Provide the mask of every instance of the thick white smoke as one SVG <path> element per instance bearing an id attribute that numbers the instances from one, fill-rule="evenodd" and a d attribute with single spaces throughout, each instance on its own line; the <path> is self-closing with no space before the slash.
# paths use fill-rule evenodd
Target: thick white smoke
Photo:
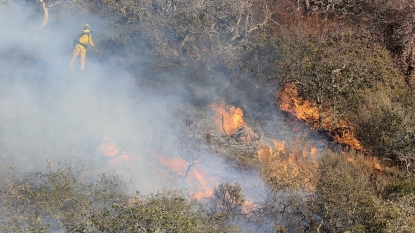
<path id="1" fill-rule="evenodd" d="M 179 158 L 182 153 L 178 148 L 181 121 L 175 117 L 175 112 L 180 111 L 179 107 L 185 105 L 189 92 L 201 94 L 198 98 L 221 99 L 217 95 L 229 85 L 228 81 L 222 82 L 223 77 L 218 76 L 208 82 L 206 88 L 191 85 L 183 86 L 181 73 L 166 73 L 153 78 L 163 80 L 173 85 L 164 85 L 156 90 L 139 86 L 140 76 L 144 77 L 150 74 L 144 72 L 132 75 L 122 65 L 126 59 L 134 59 L 136 64 L 149 63 L 148 57 L 138 54 L 126 54 L 121 57 L 112 57 L 108 53 L 96 54 L 91 50 L 87 51 L 86 71 L 80 72 L 78 60 L 74 69 L 68 69 L 72 51 L 72 41 L 86 23 L 90 24 L 97 50 L 105 51 L 99 47 L 99 41 L 108 39 L 114 31 L 105 21 L 85 14 L 73 14 L 62 12 L 50 15 L 48 25 L 42 29 L 38 28 L 42 21 L 42 14 L 35 12 L 33 8 L 16 4 L 0 5 L 0 139 L 0 163 L 4 168 L 12 166 L 27 173 L 45 170 L 49 162 L 53 168 L 60 165 L 76 167 L 84 165 L 89 173 L 114 172 L 132 180 L 131 191 L 150 192 L 163 188 L 192 188 L 190 184 L 183 184 L 181 175 L 177 173 L 163 174 L 168 168 L 153 156 L 156 152 L 167 158 Z M 221 182 L 238 182 L 246 189 L 253 188 L 252 183 L 256 183 L 262 189 L 262 181 L 257 175 L 237 173 L 233 173 L 222 160 L 215 157 L 207 150 L 203 150 L 194 169 L 208 171 L 204 173 L 215 178 L 207 181 L 210 188 Z M 137 72 L 146 71 L 146 67 L 136 67 Z M 105 149 L 109 150 L 114 156 L 105 156 Z M 244 176 L 249 178 L 244 184 Z"/>

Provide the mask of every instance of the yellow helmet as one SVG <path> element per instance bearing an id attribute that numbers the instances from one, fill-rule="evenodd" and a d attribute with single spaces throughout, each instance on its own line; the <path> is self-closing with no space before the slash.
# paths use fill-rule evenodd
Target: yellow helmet
<path id="1" fill-rule="evenodd" d="M 84 28 L 82 29 L 86 30 L 89 30 L 90 29 L 89 24 L 85 24 Z"/>

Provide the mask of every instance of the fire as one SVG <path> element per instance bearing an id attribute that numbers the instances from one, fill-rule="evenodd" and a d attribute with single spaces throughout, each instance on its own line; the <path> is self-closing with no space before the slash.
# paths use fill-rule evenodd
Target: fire
<path id="1" fill-rule="evenodd" d="M 313 157 L 314 156 L 317 154 L 318 150 L 316 148 L 312 147 L 310 153 Z"/>
<path id="2" fill-rule="evenodd" d="M 290 113 L 298 119 L 305 121 L 306 123 L 314 128 L 320 127 L 328 131 L 330 136 L 334 138 L 337 142 L 347 145 L 354 149 L 363 151 L 364 149 L 354 132 L 354 126 L 350 122 L 340 119 L 334 120 L 329 113 L 330 113 L 331 109 L 323 109 L 319 110 L 315 101 L 305 100 L 299 96 L 297 86 L 293 83 L 287 83 L 279 93 L 280 100 L 279 105 L 280 109 Z M 324 115 L 324 117 L 320 116 Z"/>
<path id="3" fill-rule="evenodd" d="M 108 142 L 99 146 L 99 150 L 104 156 L 111 157 L 115 156 L 117 157 L 108 162 L 114 166 L 118 165 L 119 162 L 123 161 L 127 161 L 129 160 L 129 156 L 127 155 L 125 151 L 120 151 L 116 143 L 112 142 Z M 120 155 L 120 156 L 116 156 L 118 155 Z"/>
<path id="4" fill-rule="evenodd" d="M 184 160 L 180 158 L 167 158 L 158 153 L 154 153 L 154 157 L 163 165 L 166 167 L 170 168 L 172 171 L 181 176 L 183 176 L 188 166 L 188 163 Z"/>
<path id="5" fill-rule="evenodd" d="M 243 112 L 240 108 L 232 106 L 228 107 L 224 101 L 220 101 L 222 102 L 216 103 L 216 102 L 212 104 L 212 108 L 217 112 L 217 117 L 216 122 L 220 131 L 225 133 L 226 135 L 230 136 L 234 134 L 236 130 L 244 126 L 246 124 L 245 123 L 243 119 Z"/>
<path id="6" fill-rule="evenodd" d="M 207 188 L 207 184 L 205 179 L 201 172 L 197 171 L 198 170 L 193 169 L 191 173 L 189 173 L 189 177 L 192 179 L 194 179 L 198 182 L 199 186 L 197 187 L 199 187 L 197 192 L 193 194 L 194 197 L 199 200 L 203 198 L 211 197 L 212 196 L 214 191 L 213 190 L 212 188 Z M 189 179 L 190 178 L 187 178 L 187 182 Z"/>
<path id="7" fill-rule="evenodd" d="M 383 169 L 380 164 L 378 159 L 375 157 L 371 156 L 367 158 L 364 158 L 363 161 L 360 160 L 362 160 L 360 157 L 360 159 L 358 158 L 360 161 L 359 160 L 360 165 L 365 165 L 372 168 L 376 171 L 381 172 L 383 171 Z M 349 162 L 352 164 L 356 164 L 357 159 L 354 157 L 348 157 L 347 160 Z"/>
<path id="8" fill-rule="evenodd" d="M 110 142 L 109 142 L 102 144 L 99 148 L 99 149 L 103 155 L 111 157 L 117 155 L 119 153 L 119 149 L 116 143 Z"/>
<path id="9" fill-rule="evenodd" d="M 279 94 L 280 99 L 280 103 L 279 105 L 280 109 L 284 111 L 289 112 L 297 118 L 315 126 L 314 124 L 318 123 L 319 117 L 319 113 L 316 103 L 300 98 L 298 93 L 298 89 L 294 83 L 287 83 Z"/>
<path id="10" fill-rule="evenodd" d="M 275 151 L 278 153 L 286 153 L 285 142 L 283 141 L 279 142 L 281 141 L 273 140 L 274 148 L 275 146 Z"/>
<path id="11" fill-rule="evenodd" d="M 355 133 L 347 129 L 343 129 L 340 133 L 342 134 L 338 135 L 340 134 L 331 134 L 332 137 L 338 142 L 343 144 L 348 145 L 357 150 L 364 151 L 364 149 L 360 142 L 356 137 Z M 353 127 L 351 126 L 350 126 L 351 128 Z"/>
<path id="12" fill-rule="evenodd" d="M 284 141 L 273 140 L 273 146 L 262 146 L 258 152 L 257 157 L 261 165 L 262 173 L 265 174 L 267 181 L 281 188 L 298 188 L 310 191 L 314 190 L 318 180 L 317 176 L 319 164 L 316 157 L 317 149 L 313 147 L 307 147 L 306 145 L 302 151 L 297 148 L 288 149 Z"/>
<path id="13" fill-rule="evenodd" d="M 180 176 L 186 176 L 186 182 L 191 183 L 197 183 L 197 191 L 192 194 L 196 199 L 201 199 L 209 197 L 213 195 L 213 189 L 208 187 L 205 177 L 206 175 L 192 167 L 190 171 L 188 171 L 190 163 L 181 158 L 167 158 L 158 153 L 154 153 L 154 156 L 161 164 L 170 169 L 175 173 Z"/>

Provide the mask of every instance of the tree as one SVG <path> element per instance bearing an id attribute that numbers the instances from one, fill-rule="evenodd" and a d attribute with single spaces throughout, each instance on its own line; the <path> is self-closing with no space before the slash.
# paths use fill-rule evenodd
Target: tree
<path id="1" fill-rule="evenodd" d="M 236 217 L 242 213 L 242 207 L 244 203 L 243 195 L 241 193 L 241 186 L 237 183 L 233 185 L 228 183 L 221 183 L 215 190 L 212 197 L 210 198 L 211 206 L 211 210 L 213 214 L 213 218 L 218 218 L 231 219 Z"/>
<path id="2" fill-rule="evenodd" d="M 280 72 L 279 76 L 281 84 L 292 82 L 298 87 L 301 96 L 307 99 L 312 100 L 316 103 L 319 110 L 320 119 L 319 123 L 321 124 L 324 118 L 331 117 L 335 122 L 338 117 L 351 119 L 347 115 L 356 103 L 359 95 L 367 88 L 373 88 L 379 83 L 389 83 L 399 77 L 399 73 L 394 67 L 390 56 L 384 47 L 372 43 L 369 35 L 355 35 L 352 31 L 339 33 L 332 29 L 336 25 L 321 25 L 320 32 L 306 35 L 307 31 L 307 26 L 301 27 L 305 33 L 301 34 L 297 34 L 284 31 L 280 35 L 280 44 L 283 55 L 277 62 L 277 67 Z"/>

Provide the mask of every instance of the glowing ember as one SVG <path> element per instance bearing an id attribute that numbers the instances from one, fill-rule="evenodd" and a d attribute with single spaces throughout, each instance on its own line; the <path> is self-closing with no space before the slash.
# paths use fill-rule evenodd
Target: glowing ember
<path id="1" fill-rule="evenodd" d="M 243 111 L 239 108 L 233 106 L 229 107 L 228 107 L 224 101 L 220 101 L 222 102 L 212 104 L 212 108 L 217 112 L 217 117 L 216 122 L 218 126 L 220 132 L 224 132 L 226 135 L 230 136 L 234 134 L 236 130 L 244 126 L 246 124 L 245 123 L 243 119 Z"/>
<path id="2" fill-rule="evenodd" d="M 354 126 L 350 122 L 340 119 L 334 120 L 329 113 L 333 110 L 331 109 L 320 109 L 320 113 L 315 101 L 305 100 L 299 96 L 297 86 L 293 83 L 287 83 L 278 95 L 280 100 L 279 105 L 280 109 L 290 113 L 298 119 L 305 121 L 306 123 L 314 128 L 320 127 L 328 131 L 330 136 L 340 143 L 345 144 L 355 149 L 363 151 L 364 149 L 354 133 Z M 320 116 L 324 115 L 324 117 Z"/>
<path id="3" fill-rule="evenodd" d="M 193 183 L 197 184 L 197 191 L 191 194 L 197 199 L 200 199 L 209 197 L 213 195 L 213 188 L 208 188 L 207 183 L 205 179 L 206 175 L 192 167 L 191 166 L 190 171 L 188 171 L 189 167 L 189 163 L 181 158 L 167 158 L 158 153 L 154 153 L 154 157 L 163 165 L 167 167 L 180 176 L 186 176 L 186 182 Z"/>

